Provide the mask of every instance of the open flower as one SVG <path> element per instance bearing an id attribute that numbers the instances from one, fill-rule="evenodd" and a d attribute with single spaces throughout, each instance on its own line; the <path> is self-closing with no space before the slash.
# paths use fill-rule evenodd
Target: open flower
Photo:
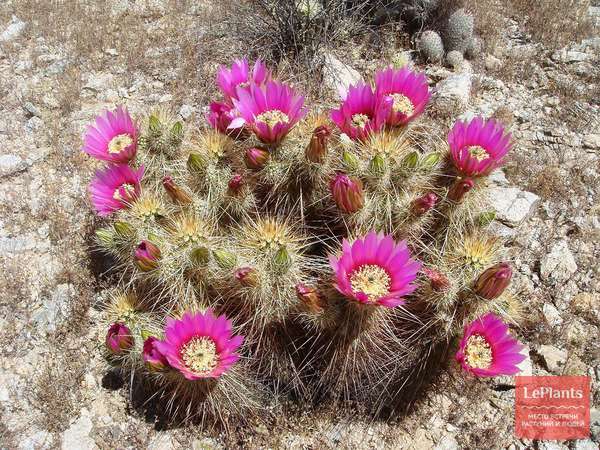
<path id="1" fill-rule="evenodd" d="M 144 361 L 149 369 L 155 371 L 161 371 L 165 369 L 170 366 L 165 356 L 158 350 L 157 345 L 160 341 L 155 336 L 150 336 L 144 341 L 142 355 Z"/>
<path id="2" fill-rule="evenodd" d="M 501 375 L 513 375 L 519 372 L 518 364 L 525 359 L 525 355 L 521 353 L 525 347 L 510 335 L 508 328 L 499 317 L 492 313 L 488 313 L 466 326 L 463 337 L 460 343 L 456 358 L 461 364 L 464 370 L 479 377 L 491 377 Z"/>
<path id="3" fill-rule="evenodd" d="M 336 279 L 335 287 L 343 294 L 349 298 L 365 304 L 374 304 L 392 308 L 405 303 L 403 297 L 413 292 L 417 288 L 412 283 L 421 267 L 421 263 L 410 259 L 411 255 L 405 241 L 396 243 L 392 237 L 379 234 L 372 231 L 363 238 L 356 240 L 351 244 L 344 239 L 342 256 L 338 258 L 330 256 L 330 263 L 335 273 Z"/>
<path id="4" fill-rule="evenodd" d="M 256 61 L 251 72 L 247 58 L 234 61 L 231 69 L 221 66 L 217 74 L 217 83 L 229 102 L 238 98 L 237 92 L 238 88 L 245 88 L 253 84 L 260 85 L 265 83 L 270 80 L 270 73 L 264 64 L 259 60 Z"/>
<path id="5" fill-rule="evenodd" d="M 112 324 L 107 333 L 105 340 L 106 347 L 112 354 L 118 355 L 123 353 L 131 348 L 134 344 L 130 329 L 123 324 L 119 323 Z"/>
<path id="6" fill-rule="evenodd" d="M 304 107 L 304 96 L 297 94 L 290 86 L 274 81 L 270 81 L 265 86 L 252 85 L 247 89 L 238 89 L 238 100 L 234 100 L 234 104 L 240 113 L 240 117 L 233 120 L 228 128 L 239 128 L 246 125 L 251 129 L 261 141 L 270 144 L 275 144 L 281 141 L 299 120 L 303 118 L 306 114 Z"/>
<path id="7" fill-rule="evenodd" d="M 113 112 L 107 110 L 95 118 L 95 126 L 88 125 L 84 139 L 84 145 L 82 150 L 94 158 L 115 163 L 126 163 L 135 157 L 137 148 L 137 143 L 138 131 L 132 119 L 127 110 L 120 106 Z"/>
<path id="8" fill-rule="evenodd" d="M 187 380 L 196 380 L 206 378 L 218 378 L 232 366 L 240 358 L 236 351 L 243 342 L 243 336 L 232 336 L 232 325 L 225 315 L 216 317 L 210 308 L 204 313 L 185 312 L 180 320 L 168 318 L 166 327 L 164 340 L 156 343 L 156 347 L 166 358 L 171 367 L 178 369 Z"/>
<path id="9" fill-rule="evenodd" d="M 505 131 L 502 125 L 493 119 L 485 120 L 479 116 L 468 122 L 457 122 L 448 135 L 448 140 L 452 160 L 457 171 L 462 175 L 469 177 L 488 175 L 491 171 L 503 164 L 503 160 L 511 147 L 511 135 Z"/>
<path id="10" fill-rule="evenodd" d="M 398 70 L 390 67 L 375 74 L 376 95 L 379 99 L 388 97 L 392 102 L 392 106 L 386 121 L 387 124 L 391 126 L 404 125 L 419 116 L 423 111 L 429 100 L 431 95 L 429 89 L 425 73 L 416 73 L 405 67 Z"/>
<path id="11" fill-rule="evenodd" d="M 392 108 L 393 101 L 390 97 L 380 98 L 373 92 L 371 87 L 363 83 L 354 86 L 350 86 L 348 93 L 340 108 L 331 112 L 331 119 L 339 127 L 341 131 L 354 140 L 364 140 L 373 132 L 381 131 Z"/>
<path id="12" fill-rule="evenodd" d="M 238 128 L 229 128 L 231 122 L 239 116 L 239 112 L 233 107 L 225 103 L 216 102 L 212 102 L 209 107 L 210 109 L 206 117 L 209 124 L 216 130 L 233 138 L 239 138 L 248 137 L 248 134 L 243 126 Z"/>
<path id="13" fill-rule="evenodd" d="M 139 197 L 141 191 L 140 182 L 144 172 L 144 166 L 140 167 L 137 171 L 125 164 L 109 165 L 105 170 L 96 172 L 96 176 L 90 184 L 89 189 L 91 200 L 98 214 L 102 216 L 107 216 L 117 210 L 127 208 Z"/>

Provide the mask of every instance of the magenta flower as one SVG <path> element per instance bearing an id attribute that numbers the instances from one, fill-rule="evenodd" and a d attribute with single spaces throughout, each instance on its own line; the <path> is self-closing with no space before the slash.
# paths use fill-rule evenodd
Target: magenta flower
<path id="1" fill-rule="evenodd" d="M 262 148 L 254 147 L 247 150 L 244 156 L 244 161 L 246 165 L 249 169 L 259 170 L 263 168 L 269 159 L 270 153 L 266 150 Z"/>
<path id="2" fill-rule="evenodd" d="M 85 133 L 83 151 L 97 159 L 108 161 L 114 163 L 127 163 L 135 157 L 137 148 L 137 141 L 138 131 L 132 119 L 127 110 L 120 106 L 113 112 L 107 110 L 95 118 L 95 126 L 89 125 Z"/>
<path id="3" fill-rule="evenodd" d="M 392 106 L 386 121 L 387 125 L 393 126 L 404 125 L 419 116 L 423 111 L 429 100 L 431 95 L 429 89 L 425 73 L 416 73 L 405 67 L 398 70 L 390 68 L 375 73 L 376 96 L 379 98 L 389 98 L 392 102 Z"/>
<path id="4" fill-rule="evenodd" d="M 363 238 L 355 240 L 352 245 L 344 239 L 342 256 L 338 258 L 329 256 L 330 264 L 336 274 L 336 289 L 349 298 L 364 304 L 375 304 L 391 308 L 405 303 L 403 297 L 413 292 L 417 287 L 410 283 L 415 280 L 422 263 L 411 259 L 411 255 L 405 240 L 397 244 L 392 237 L 379 234 L 372 231 Z"/>
<path id="5" fill-rule="evenodd" d="M 245 57 L 244 59 L 234 61 L 231 69 L 221 66 L 217 73 L 217 83 L 229 102 L 238 98 L 238 88 L 246 88 L 252 85 L 261 85 L 267 83 L 271 78 L 270 73 L 264 64 L 259 60 L 256 61 L 251 72 L 249 66 L 248 61 Z"/>
<path id="6" fill-rule="evenodd" d="M 340 129 L 344 133 L 354 140 L 364 140 L 373 132 L 378 132 L 383 128 L 392 108 L 392 99 L 387 97 L 379 98 L 373 91 L 371 87 L 363 83 L 354 86 L 350 86 L 348 93 L 340 108 L 331 112 L 331 119 Z"/>
<path id="7" fill-rule="evenodd" d="M 511 147 L 511 135 L 505 131 L 501 124 L 492 119 L 486 120 L 477 116 L 468 123 L 458 121 L 448 135 L 451 157 L 458 172 L 466 177 L 473 177 L 487 175 L 493 170 L 503 164 L 503 159 Z"/>
<path id="8" fill-rule="evenodd" d="M 208 122 L 214 129 L 233 138 L 243 138 L 249 136 L 243 126 L 238 128 L 229 128 L 231 122 L 239 116 L 239 112 L 233 107 L 225 103 L 215 102 L 210 103 L 210 110 L 206 117 Z"/>
<path id="9" fill-rule="evenodd" d="M 98 214 L 102 216 L 107 216 L 117 210 L 127 208 L 139 197 L 141 190 L 140 184 L 144 171 L 144 166 L 141 167 L 136 171 L 124 163 L 117 165 L 110 165 L 102 171 L 97 171 L 95 177 L 90 184 L 89 189 L 91 200 Z"/>
<path id="10" fill-rule="evenodd" d="M 298 121 L 306 115 L 306 111 L 303 107 L 304 103 L 304 96 L 297 94 L 290 86 L 274 81 L 270 81 L 265 86 L 252 85 L 247 89 L 238 89 L 238 100 L 234 99 L 234 104 L 240 113 L 241 117 L 234 119 L 228 128 L 237 128 L 247 125 L 261 141 L 270 144 L 277 144 L 282 140 Z"/>
<path id="11" fill-rule="evenodd" d="M 492 313 L 489 313 L 477 319 L 465 327 L 464 334 L 455 357 L 461 364 L 464 370 L 478 377 L 491 377 L 499 375 L 514 375 L 520 371 L 517 365 L 527 357 L 521 353 L 525 347 L 510 335 L 508 328 L 499 317 Z"/>
<path id="12" fill-rule="evenodd" d="M 147 240 L 142 240 L 138 245 L 134 253 L 134 259 L 136 264 L 140 270 L 144 272 L 148 272 L 156 269 L 159 265 L 159 261 L 161 257 L 161 253 L 160 248 L 151 242 Z"/>
<path id="13" fill-rule="evenodd" d="M 144 361 L 149 369 L 155 371 L 160 371 L 164 370 L 170 366 L 165 356 L 158 350 L 157 345 L 160 341 L 155 336 L 150 336 L 144 341 L 142 355 Z"/>
<path id="14" fill-rule="evenodd" d="M 339 209 L 348 214 L 355 213 L 363 207 L 364 203 L 363 185 L 361 180 L 356 178 L 351 177 L 339 171 L 334 178 L 330 182 L 330 188 L 331 194 Z"/>
<path id="15" fill-rule="evenodd" d="M 112 324 L 107 333 L 105 340 L 106 348 L 112 353 L 116 355 L 122 354 L 133 346 L 133 338 L 128 327 L 120 323 Z"/>
<path id="16" fill-rule="evenodd" d="M 218 378 L 232 366 L 240 358 L 236 351 L 242 343 L 244 338 L 240 335 L 232 336 L 232 323 L 223 315 L 216 317 L 211 309 L 207 309 L 205 313 L 197 313 L 185 312 L 180 320 L 168 318 L 166 327 L 164 340 L 156 343 L 156 347 L 166 358 L 171 367 L 178 369 L 187 380 L 196 380 L 206 378 Z"/>

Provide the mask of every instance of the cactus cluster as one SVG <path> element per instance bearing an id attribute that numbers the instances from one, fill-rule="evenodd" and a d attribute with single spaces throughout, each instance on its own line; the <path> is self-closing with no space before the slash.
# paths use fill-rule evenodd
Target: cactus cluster
<path id="1" fill-rule="evenodd" d="M 219 85 L 225 98 L 211 106 L 206 127 L 188 130 L 162 112 L 135 123 L 123 108 L 100 115 L 86 133 L 85 152 L 109 163 L 90 184 L 91 202 L 106 221 L 96 232 L 99 247 L 114 258 L 114 285 L 105 307 L 107 360 L 127 372 L 135 372 L 170 413 L 199 418 L 208 424 L 226 424 L 262 412 L 274 396 L 290 393 L 302 404 L 326 399 L 360 401 L 373 412 L 403 407 L 428 372 L 437 368 L 455 338 L 466 327 L 456 356 L 467 372 L 480 376 L 516 373 L 520 348 L 500 319 L 515 323 L 518 299 L 509 293 L 511 267 L 503 261 L 501 242 L 487 232 L 486 176 L 501 164 L 510 147 L 510 137 L 496 121 L 477 118 L 468 123 L 458 122 L 444 140 L 420 116 L 431 96 L 426 77 L 407 68 L 378 71 L 373 85 L 353 85 L 337 110 L 328 113 L 306 111 L 303 95 L 277 80 L 259 61 L 252 68 L 243 60 L 219 71 Z"/>

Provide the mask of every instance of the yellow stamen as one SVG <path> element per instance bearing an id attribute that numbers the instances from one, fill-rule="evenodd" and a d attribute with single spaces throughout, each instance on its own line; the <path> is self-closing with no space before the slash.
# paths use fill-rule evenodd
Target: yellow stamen
<path id="1" fill-rule="evenodd" d="M 357 270 L 353 272 L 350 278 L 351 287 L 354 293 L 358 293 L 361 292 L 367 295 L 370 302 L 374 302 L 389 293 L 391 284 L 391 279 L 387 272 L 381 267 L 377 265 L 363 265 Z"/>
<path id="2" fill-rule="evenodd" d="M 490 367 L 493 361 L 493 357 L 491 348 L 488 342 L 483 336 L 475 334 L 468 338 L 465 348 L 465 355 L 467 364 L 473 368 L 482 369 L 486 369 Z"/>
<path id="3" fill-rule="evenodd" d="M 365 114 L 354 114 L 352 117 L 352 122 L 355 127 L 363 128 L 367 125 L 370 120 L 369 116 Z"/>
<path id="4" fill-rule="evenodd" d="M 197 337 L 190 340 L 181 350 L 181 356 L 185 365 L 196 374 L 204 375 L 209 373 L 217 366 L 218 360 L 218 356 L 216 350 L 216 346 L 213 340 L 208 337 Z"/>
<path id="5" fill-rule="evenodd" d="M 388 95 L 393 99 L 393 103 L 392 108 L 394 112 L 399 112 L 409 116 L 414 112 L 414 106 L 411 100 L 406 96 L 402 94 L 398 93 Z"/>
<path id="6" fill-rule="evenodd" d="M 108 152 L 112 154 L 118 154 L 124 150 L 133 143 L 133 138 L 128 134 L 121 134 L 116 136 L 111 139 L 108 145 Z"/>
<path id="7" fill-rule="evenodd" d="M 279 110 L 270 110 L 262 113 L 256 116 L 256 120 L 264 123 L 271 128 L 275 127 L 279 123 L 289 123 L 289 118 L 286 114 Z"/>
<path id="8" fill-rule="evenodd" d="M 121 201 L 128 200 L 135 191 L 135 187 L 131 184 L 125 183 L 115 190 L 113 194 L 113 198 L 116 200 Z M 123 198 L 123 197 L 120 192 L 121 189 L 123 189 L 127 195 L 127 198 Z"/>
<path id="9" fill-rule="evenodd" d="M 486 149 L 480 146 L 470 146 L 468 149 L 470 155 L 479 161 L 482 161 L 487 159 L 491 157 L 490 156 Z"/>

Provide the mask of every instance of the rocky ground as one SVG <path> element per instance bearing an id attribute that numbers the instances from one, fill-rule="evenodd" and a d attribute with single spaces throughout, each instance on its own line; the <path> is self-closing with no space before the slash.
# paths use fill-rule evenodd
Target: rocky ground
<path id="1" fill-rule="evenodd" d="M 494 176 L 495 230 L 505 238 L 516 269 L 516 283 L 526 302 L 523 325 L 516 331 L 528 346 L 530 358 L 522 366 L 526 374 L 580 374 L 592 377 L 592 439 L 574 442 L 523 442 L 513 438 L 513 379 L 467 384 L 451 367 L 435 381 L 411 414 L 392 422 L 367 422 L 326 409 L 279 419 L 275 431 L 257 427 L 244 433 L 245 440 L 232 442 L 222 436 L 203 434 L 203 430 L 179 428 L 161 429 L 144 412 L 119 379 L 108 373 L 99 351 L 104 333 L 97 325 L 103 293 L 95 278 L 103 268 L 89 248 L 94 222 L 86 197 L 86 188 L 95 164 L 79 152 L 84 126 L 102 109 L 123 102 L 136 114 L 161 104 L 172 109 L 191 127 L 203 122 L 202 111 L 211 92 L 205 88 L 220 61 L 206 59 L 208 50 L 195 48 L 212 28 L 203 18 L 209 6 L 203 2 L 175 9 L 166 1 L 112 1 L 91 11 L 63 4 L 46 11 L 38 2 L 0 1 L 0 308 L 0 447 L 9 449 L 170 448 L 198 449 L 243 446 L 247 448 L 481 448 L 596 449 L 600 440 L 600 265 L 600 37 L 590 37 L 553 52 L 533 42 L 517 23 L 507 19 L 502 44 L 472 64 L 467 63 L 453 71 L 434 65 L 426 69 L 438 88 L 432 109 L 447 123 L 471 114 L 495 115 L 510 123 L 517 144 L 508 168 Z M 505 76 L 513 60 L 526 57 L 526 77 Z M 353 61 L 359 72 L 344 67 L 345 76 L 354 77 L 372 62 Z M 590 7 L 591 19 L 600 22 L 600 7 Z M 343 64 L 332 55 L 328 64 Z"/>

